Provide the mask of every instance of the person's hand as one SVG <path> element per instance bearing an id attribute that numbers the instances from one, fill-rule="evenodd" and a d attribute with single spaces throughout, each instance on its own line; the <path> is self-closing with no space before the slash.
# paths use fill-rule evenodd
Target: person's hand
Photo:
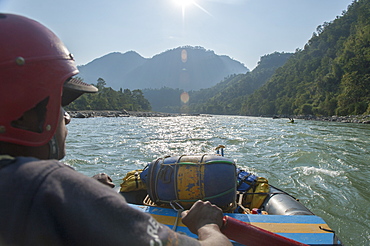
<path id="1" fill-rule="evenodd" d="M 112 188 L 116 187 L 115 186 L 113 182 L 112 181 L 111 177 L 105 173 L 100 173 L 95 175 L 91 178 L 93 178 L 106 185 Z"/>
<path id="2" fill-rule="evenodd" d="M 205 202 L 199 200 L 195 203 L 193 205 L 189 210 L 183 211 L 181 215 L 182 217 L 182 221 L 189 229 L 192 233 L 197 234 L 199 229 L 204 226 L 210 224 L 214 224 L 221 228 L 223 221 L 223 213 L 221 209 L 215 205 L 212 205 L 209 201 Z"/>

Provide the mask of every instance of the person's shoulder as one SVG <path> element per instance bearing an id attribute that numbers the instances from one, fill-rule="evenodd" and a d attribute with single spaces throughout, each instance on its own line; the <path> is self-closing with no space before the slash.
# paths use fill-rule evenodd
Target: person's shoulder
<path id="1" fill-rule="evenodd" d="M 58 168 L 62 168 L 66 167 L 72 169 L 74 169 L 73 168 L 57 160 L 52 159 L 46 160 L 41 160 L 34 157 L 29 157 L 19 156 L 14 159 L 15 164 L 21 165 L 32 166 L 32 168 L 41 169 L 49 168 L 51 167 Z"/>
<path id="2" fill-rule="evenodd" d="M 56 171 L 63 169 L 68 170 L 65 172 L 76 172 L 72 168 L 68 166 L 63 163 L 56 160 L 42 160 L 32 157 L 27 157 L 19 156 L 15 157 L 11 164 L 9 164 L 6 171 L 16 176 L 25 180 L 31 180 L 40 178 L 44 176 L 47 176 Z"/>

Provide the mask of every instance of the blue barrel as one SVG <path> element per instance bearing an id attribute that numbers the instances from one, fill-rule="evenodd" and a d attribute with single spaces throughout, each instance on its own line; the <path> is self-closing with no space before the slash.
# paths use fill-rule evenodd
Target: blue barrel
<path id="1" fill-rule="evenodd" d="M 200 200 L 209 201 L 223 209 L 225 211 L 230 209 L 235 205 L 236 197 L 236 187 L 237 183 L 236 166 L 234 161 L 218 155 L 210 155 L 206 155 L 182 156 L 176 156 L 160 158 L 152 162 L 141 175 L 142 180 L 146 183 L 149 195 L 152 201 L 159 205 L 177 202 L 186 209 L 190 208 L 195 201 Z"/>

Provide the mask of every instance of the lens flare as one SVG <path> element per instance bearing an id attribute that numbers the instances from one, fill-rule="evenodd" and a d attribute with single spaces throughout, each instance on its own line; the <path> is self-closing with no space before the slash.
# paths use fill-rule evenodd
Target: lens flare
<path id="1" fill-rule="evenodd" d="M 183 92 L 180 96 L 181 101 L 186 104 L 189 100 L 189 94 L 187 92 Z"/>
<path id="2" fill-rule="evenodd" d="M 187 61 L 187 52 L 184 48 L 181 52 L 181 59 L 183 63 L 186 63 Z"/>

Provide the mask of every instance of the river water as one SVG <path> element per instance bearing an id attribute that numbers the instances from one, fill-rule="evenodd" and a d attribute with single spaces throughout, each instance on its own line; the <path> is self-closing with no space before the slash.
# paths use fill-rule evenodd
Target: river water
<path id="1" fill-rule="evenodd" d="M 226 146 L 225 156 L 235 160 L 237 165 L 254 174 L 267 178 L 271 184 L 283 189 L 298 199 L 314 213 L 324 219 L 332 229 L 336 231 L 344 245 L 370 245 L 370 125 L 297 120 L 295 124 L 287 123 L 288 119 L 280 119 L 234 116 L 182 116 L 180 117 L 153 117 L 99 118 L 73 119 L 68 126 L 69 134 L 67 140 L 67 156 L 63 161 L 72 166 L 78 171 L 89 176 L 102 172 L 109 174 L 118 187 L 127 171 L 142 168 L 149 162 L 159 157 L 170 155 L 214 153 L 214 148 L 221 144 Z"/>

